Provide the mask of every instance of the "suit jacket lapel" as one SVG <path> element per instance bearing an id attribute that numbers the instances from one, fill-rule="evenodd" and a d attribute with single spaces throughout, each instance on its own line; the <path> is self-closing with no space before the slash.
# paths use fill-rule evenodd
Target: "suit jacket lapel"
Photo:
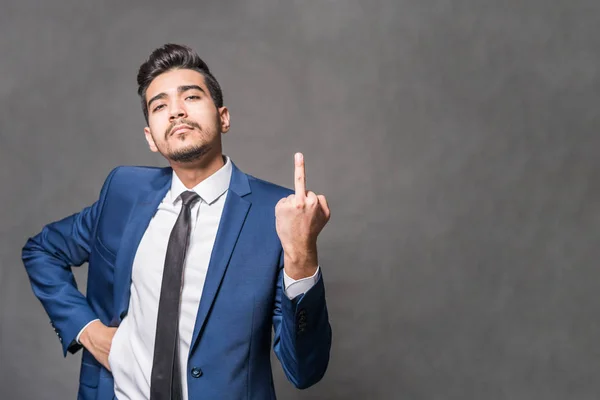
<path id="1" fill-rule="evenodd" d="M 117 326 L 127 313 L 129 304 L 132 268 L 136 252 L 143 235 L 146 230 L 160 203 L 170 188 L 172 173 L 171 168 L 163 168 L 158 178 L 151 182 L 150 188 L 141 192 L 133 206 L 129 215 L 129 219 L 123 234 L 117 256 L 115 268 L 114 294 L 114 308 L 116 312 L 111 325 Z"/>
<path id="2" fill-rule="evenodd" d="M 190 355 L 201 333 L 226 271 L 233 251 L 252 203 L 243 197 L 250 193 L 250 189 L 247 176 L 243 173 L 233 164 L 231 180 L 213 249 L 199 306 L 190 348 Z"/>

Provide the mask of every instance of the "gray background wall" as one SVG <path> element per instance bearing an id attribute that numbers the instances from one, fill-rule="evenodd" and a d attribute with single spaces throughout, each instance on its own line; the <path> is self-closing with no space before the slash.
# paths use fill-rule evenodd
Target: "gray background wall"
<path id="1" fill-rule="evenodd" d="M 122 164 L 164 165 L 162 160 L 148 151 L 142 136 L 143 120 L 136 94 L 136 69 L 152 49 L 168 42 L 186 43 L 197 49 L 221 81 L 232 116 L 232 131 L 225 137 L 225 150 L 244 171 L 292 187 L 292 154 L 299 149 L 306 154 L 308 188 L 327 195 L 334 215 L 320 239 L 320 254 L 326 281 L 334 341 L 330 369 L 322 382 L 307 391 L 294 391 L 275 364 L 276 386 L 282 399 L 597 399 L 600 395 L 600 232 L 599 86 L 600 4 L 597 0 L 519 0 L 285 1 L 126 2 L 3 0 L 0 13 L 0 397 L 8 399 L 75 399 L 80 355 L 62 358 L 58 340 L 31 289 L 19 258 L 22 245 L 46 223 L 76 212 L 96 199 L 103 180 L 112 167 Z M 76 271 L 80 284 L 86 281 L 85 267 Z"/>

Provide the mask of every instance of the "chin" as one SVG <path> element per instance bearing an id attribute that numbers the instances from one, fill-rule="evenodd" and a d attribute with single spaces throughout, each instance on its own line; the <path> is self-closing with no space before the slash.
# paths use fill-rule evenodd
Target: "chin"
<path id="1" fill-rule="evenodd" d="M 197 144 L 185 146 L 179 149 L 175 149 L 166 157 L 171 160 L 171 161 L 185 163 L 197 161 L 203 158 L 206 154 L 210 152 L 211 148 L 209 145 Z"/>

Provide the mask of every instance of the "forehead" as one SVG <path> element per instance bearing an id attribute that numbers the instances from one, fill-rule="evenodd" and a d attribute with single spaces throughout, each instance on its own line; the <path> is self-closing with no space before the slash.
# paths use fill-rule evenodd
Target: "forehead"
<path id="1" fill-rule="evenodd" d="M 193 85 L 197 85 L 207 91 L 204 77 L 200 72 L 189 69 L 174 69 L 163 73 L 158 76 L 151 82 L 146 91 L 146 99 L 149 99 L 160 93 L 165 93 L 169 95 L 177 94 L 177 88 L 181 86 Z"/>

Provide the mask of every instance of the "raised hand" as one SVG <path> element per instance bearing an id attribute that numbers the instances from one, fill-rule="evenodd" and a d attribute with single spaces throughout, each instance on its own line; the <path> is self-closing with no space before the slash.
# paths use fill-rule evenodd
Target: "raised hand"
<path id="1" fill-rule="evenodd" d="M 313 275 L 318 266 L 317 249 L 317 237 L 330 218 L 330 210 L 324 195 L 317 195 L 311 191 L 306 191 L 306 184 L 304 159 L 302 153 L 295 153 L 295 193 L 279 201 L 275 207 L 276 229 L 284 251 L 284 267 L 287 275 L 294 279 L 299 279 Z"/>

